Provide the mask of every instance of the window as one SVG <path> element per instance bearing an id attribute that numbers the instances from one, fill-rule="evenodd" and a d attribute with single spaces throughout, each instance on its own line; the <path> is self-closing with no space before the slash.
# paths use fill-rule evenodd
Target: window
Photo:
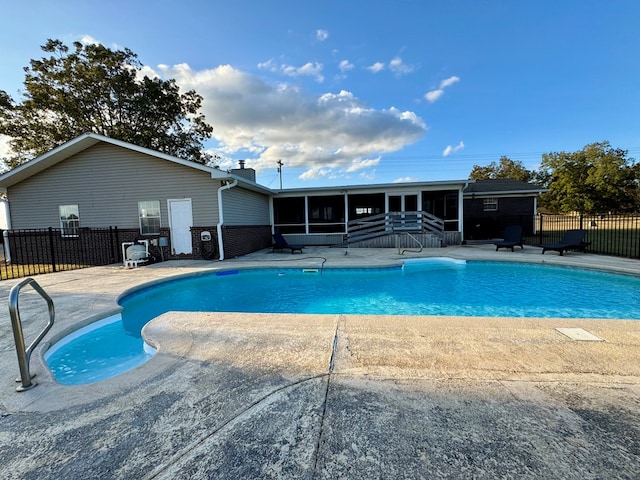
<path id="1" fill-rule="evenodd" d="M 79 210 L 78 205 L 60 205 L 59 209 L 61 232 L 62 236 L 78 236 L 79 222 Z"/>
<path id="2" fill-rule="evenodd" d="M 160 210 L 160 201 L 138 201 L 139 216 L 140 230 L 141 234 L 146 235 L 159 234 L 161 225 Z"/>
<path id="3" fill-rule="evenodd" d="M 497 211 L 498 209 L 498 202 L 497 198 L 487 198 L 483 200 L 483 210 L 486 211 Z"/>
<path id="4" fill-rule="evenodd" d="M 373 215 L 373 207 L 355 207 L 355 212 L 357 216 Z"/>

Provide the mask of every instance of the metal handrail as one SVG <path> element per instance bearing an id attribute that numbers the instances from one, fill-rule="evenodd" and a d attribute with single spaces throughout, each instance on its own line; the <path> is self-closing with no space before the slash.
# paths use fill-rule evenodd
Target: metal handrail
<path id="1" fill-rule="evenodd" d="M 20 373 L 20 378 L 15 380 L 22 383 L 16 389 L 19 393 L 34 387 L 38 383 L 31 381 L 34 376 L 30 375 L 29 364 L 32 352 L 53 325 L 55 320 L 55 310 L 53 302 L 51 298 L 33 278 L 26 278 L 11 289 L 9 296 L 9 308 Z M 25 342 L 19 310 L 19 294 L 22 288 L 30 284 L 39 295 L 44 298 L 48 305 L 49 317 L 49 321 L 45 327 L 29 346 L 25 348 Z"/>
<path id="2" fill-rule="evenodd" d="M 400 255 L 404 255 L 404 253 L 408 251 L 414 253 L 421 253 L 423 250 L 423 244 L 415 237 L 409 233 L 408 232 L 404 232 L 404 234 L 412 239 L 418 244 L 420 249 L 417 251 L 407 249 L 403 249 L 400 253 Z M 400 246 L 399 248 L 399 252 L 400 250 Z"/>

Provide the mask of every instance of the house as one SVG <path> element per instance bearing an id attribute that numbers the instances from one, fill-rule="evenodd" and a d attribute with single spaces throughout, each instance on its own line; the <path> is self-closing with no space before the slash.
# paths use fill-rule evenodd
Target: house
<path id="1" fill-rule="evenodd" d="M 436 246 L 458 244 L 464 240 L 463 223 L 463 191 L 472 181 L 467 180 L 273 190 L 255 183 L 255 171 L 241 163 L 239 167 L 228 172 L 88 132 L 0 176 L 0 190 L 8 200 L 7 227 L 13 236 L 31 229 L 48 229 L 51 248 L 73 249 L 92 248 L 89 232 L 98 229 L 115 229 L 116 243 L 147 240 L 166 257 L 223 259 L 238 256 L 270 246 L 272 233 L 277 230 L 284 234 L 290 242 L 308 245 L 342 245 L 383 247 L 408 246 Z M 31 250 L 49 248 L 49 244 L 40 243 Z M 79 244 L 83 239 L 89 246 Z"/>
<path id="2" fill-rule="evenodd" d="M 525 236 L 534 234 L 536 229 L 537 199 L 546 189 L 529 183 L 508 179 L 491 179 L 487 180 L 477 180 L 467 186 L 464 190 L 464 223 L 465 239 L 472 240 L 502 238 L 505 226 L 510 225 L 521 225 Z"/>
<path id="3" fill-rule="evenodd" d="M 0 185 L 9 200 L 9 229 L 59 228 L 69 245 L 82 233 L 83 228 L 117 227 L 120 241 L 143 239 L 157 240 L 166 250 L 166 255 L 214 256 L 222 258 L 244 254 L 270 245 L 271 231 L 269 208 L 271 191 L 246 178 L 245 171 L 238 175 L 95 134 L 86 133 L 0 176 Z"/>

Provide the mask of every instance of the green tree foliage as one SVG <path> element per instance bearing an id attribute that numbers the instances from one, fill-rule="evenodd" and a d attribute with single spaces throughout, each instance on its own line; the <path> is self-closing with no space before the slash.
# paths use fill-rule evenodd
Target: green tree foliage
<path id="1" fill-rule="evenodd" d="M 627 157 L 627 151 L 612 148 L 608 142 L 589 144 L 578 152 L 568 153 L 564 152 L 543 154 L 539 177 L 548 179 L 548 192 L 542 195 L 540 205 L 554 213 L 578 212 L 583 213 L 621 213 L 637 211 L 640 205 L 638 201 L 639 197 L 640 167 Z"/>
<path id="2" fill-rule="evenodd" d="M 175 80 L 163 80 L 140 75 L 142 65 L 130 49 L 112 50 L 102 45 L 74 43 L 73 50 L 58 40 L 49 40 L 41 49 L 51 56 L 37 60 L 31 60 L 29 67 L 25 67 L 24 99 L 18 104 L 4 91 L 0 90 L 0 134 L 8 135 L 14 155 L 6 162 L 12 168 L 84 133 L 93 132 L 172 155 L 202 163 L 207 160 L 202 151 L 203 141 L 210 137 L 213 130 L 200 112 L 202 97 L 192 90 L 181 94 Z"/>
<path id="3" fill-rule="evenodd" d="M 474 165 L 468 178 L 475 180 L 502 179 L 511 179 L 524 182 L 528 182 L 532 180 L 533 176 L 532 172 L 526 169 L 522 163 L 522 162 L 512 160 L 505 156 L 501 156 L 499 163 L 493 162 L 489 165 L 484 167 L 476 165 Z"/>

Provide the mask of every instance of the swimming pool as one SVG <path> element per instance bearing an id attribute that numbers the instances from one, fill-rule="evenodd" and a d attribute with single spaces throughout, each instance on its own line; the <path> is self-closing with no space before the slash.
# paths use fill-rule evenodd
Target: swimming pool
<path id="1" fill-rule="evenodd" d="M 489 317 L 536 317 L 640 319 L 640 277 L 636 277 L 562 267 L 501 262 L 465 261 L 443 258 L 404 261 L 403 266 L 372 269 L 274 269 L 226 270 L 171 280 L 135 291 L 121 298 L 121 319 L 92 330 L 55 349 L 46 359 L 59 382 L 68 384 L 87 383 L 113 376 L 112 370 L 102 375 L 101 364 L 120 361 L 113 358 L 82 364 L 82 358 L 95 348 L 109 356 L 118 349 L 126 370 L 147 360 L 153 352 L 145 351 L 140 332 L 145 323 L 167 311 L 202 311 L 337 314 L 438 315 Z M 110 325 L 111 331 L 103 331 Z M 125 342 L 131 350 L 124 348 Z"/>

